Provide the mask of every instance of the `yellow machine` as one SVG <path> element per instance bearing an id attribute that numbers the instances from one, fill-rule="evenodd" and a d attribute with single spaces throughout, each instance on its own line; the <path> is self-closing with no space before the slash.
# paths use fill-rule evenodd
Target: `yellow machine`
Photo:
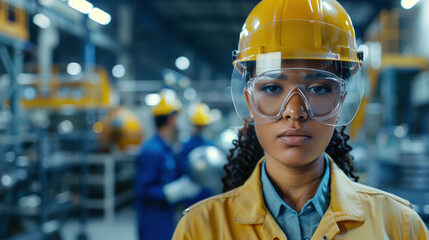
<path id="1" fill-rule="evenodd" d="M 0 33 L 8 36 L 22 40 L 28 40 L 29 36 L 27 25 L 27 15 L 24 9 L 14 6 L 5 1 L 0 0 Z"/>
<path id="2" fill-rule="evenodd" d="M 76 79 L 69 75 L 62 74 L 53 74 L 49 83 L 49 91 L 47 95 L 43 94 L 41 79 L 37 78 L 32 81 L 26 82 L 22 84 L 24 98 L 22 100 L 23 107 L 26 109 L 47 109 L 58 110 L 66 108 L 78 110 L 93 109 L 106 109 L 113 106 L 113 90 L 109 82 L 108 75 L 104 68 L 96 67 L 91 73 L 85 74 L 80 79 Z M 31 92 L 31 94 L 24 94 L 27 92 Z"/>
<path id="3" fill-rule="evenodd" d="M 137 116 L 131 111 L 123 106 L 119 106 L 111 110 L 105 117 L 102 122 L 98 122 L 94 124 L 93 128 L 95 132 L 99 132 L 99 139 L 102 144 L 108 144 L 115 143 L 119 149 L 123 151 L 131 147 L 136 147 L 140 145 L 143 139 L 143 128 Z"/>

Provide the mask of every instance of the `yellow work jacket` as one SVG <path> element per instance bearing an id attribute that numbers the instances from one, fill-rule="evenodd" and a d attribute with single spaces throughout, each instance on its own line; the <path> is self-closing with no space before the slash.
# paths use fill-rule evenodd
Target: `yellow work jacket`
<path id="1" fill-rule="evenodd" d="M 335 163 L 330 158 L 331 184 L 331 202 L 311 240 L 344 239 L 374 239 L 378 240 L 391 239 L 413 239 L 425 240 L 429 239 L 429 234 L 425 225 L 408 201 L 391 194 L 351 181 Z M 175 231 L 173 239 L 218 240 L 222 239 L 227 240 L 273 239 L 274 240 L 287 239 L 285 235 L 265 205 L 261 185 L 260 176 L 262 159 L 258 164 L 251 176 L 242 186 L 225 193 L 215 196 L 198 203 L 186 210 Z"/>

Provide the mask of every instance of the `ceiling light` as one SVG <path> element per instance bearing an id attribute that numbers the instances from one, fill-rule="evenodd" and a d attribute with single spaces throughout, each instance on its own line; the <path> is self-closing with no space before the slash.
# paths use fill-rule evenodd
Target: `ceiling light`
<path id="1" fill-rule="evenodd" d="M 189 68 L 190 64 L 190 60 L 186 57 L 184 56 L 180 56 L 182 57 L 177 58 L 175 62 L 177 68 L 181 70 L 185 70 Z"/>
<path id="2" fill-rule="evenodd" d="M 49 27 L 51 23 L 50 19 L 45 15 L 41 13 L 37 13 L 39 14 L 34 15 L 33 19 L 33 23 L 39 27 L 43 29 L 45 29 Z"/>
<path id="3" fill-rule="evenodd" d="M 156 94 L 148 94 L 145 98 L 145 103 L 149 106 L 154 106 L 158 104 L 161 100 L 161 96 L 160 95 L 155 93 Z"/>
<path id="4" fill-rule="evenodd" d="M 75 76 L 80 74 L 82 70 L 81 66 L 80 65 L 80 64 L 74 62 L 67 64 L 67 73 L 71 75 L 74 75 Z"/>
<path id="5" fill-rule="evenodd" d="M 405 9 L 410 9 L 420 1 L 418 0 L 401 0 L 401 6 Z"/>
<path id="6" fill-rule="evenodd" d="M 105 25 L 109 24 L 111 20 L 111 16 L 106 12 L 98 8 L 94 8 L 90 11 L 89 16 L 89 18 L 98 23 Z"/>
<path id="7" fill-rule="evenodd" d="M 114 66 L 112 70 L 112 75 L 117 78 L 122 78 L 125 74 L 125 69 L 123 65 L 122 64 L 118 64 Z"/>
<path id="8" fill-rule="evenodd" d="M 77 10 L 82 13 L 87 14 L 93 9 L 93 4 L 90 3 L 90 2 L 83 0 L 68 0 L 68 5 L 73 8 Z"/>

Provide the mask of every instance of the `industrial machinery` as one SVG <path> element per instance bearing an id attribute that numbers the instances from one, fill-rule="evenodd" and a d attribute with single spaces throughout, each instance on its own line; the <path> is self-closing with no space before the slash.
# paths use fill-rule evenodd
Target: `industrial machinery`
<path id="1" fill-rule="evenodd" d="M 366 33 L 366 45 L 370 54 L 366 61 L 368 74 L 370 79 L 363 105 L 352 128 L 352 134 L 361 133 L 361 141 L 366 142 L 366 154 L 362 157 L 366 162 L 368 173 L 367 183 L 402 197 L 410 201 L 422 218 L 429 219 L 429 130 L 428 114 L 429 98 L 427 94 L 429 87 L 429 59 L 419 54 L 418 47 L 413 44 L 412 33 L 415 25 L 412 21 L 413 17 L 398 9 L 383 10 L 369 27 Z"/>
<path id="2" fill-rule="evenodd" d="M 120 151 L 124 151 L 128 148 L 133 148 L 139 147 L 142 141 L 143 137 L 143 129 L 142 125 L 136 115 L 131 111 L 123 106 L 119 106 L 114 108 L 105 116 L 101 122 L 95 123 L 93 127 L 95 132 L 99 132 L 99 141 L 103 144 L 108 148 L 113 145 L 118 147 Z"/>
<path id="3" fill-rule="evenodd" d="M 22 104 L 26 111 L 28 118 L 35 127 L 39 126 L 50 136 L 51 144 L 51 150 L 50 154 L 62 160 L 69 170 L 64 180 L 69 184 L 73 199 L 78 200 L 80 206 L 86 209 L 99 209 L 104 211 L 106 219 L 112 219 L 115 207 L 132 200 L 133 194 L 132 188 L 134 152 L 127 151 L 141 144 L 143 136 L 143 128 L 138 118 L 129 110 L 122 106 L 117 106 L 117 98 L 106 72 L 102 67 L 94 67 L 75 76 L 65 72 L 64 68 L 55 65 L 48 85 L 44 84 L 38 76 L 33 74 L 24 74 L 20 76 L 20 81 L 23 95 Z M 85 190 L 79 189 L 83 186 L 87 186 Z"/>
<path id="4" fill-rule="evenodd" d="M 1 34 L 24 41 L 29 39 L 29 35 L 27 24 L 27 15 L 24 9 L 18 6 L 11 4 L 7 1 L 1 0 L 0 3 L 0 30 Z"/>
<path id="5" fill-rule="evenodd" d="M 195 149 L 190 152 L 188 159 L 188 164 L 189 168 L 190 176 L 192 180 L 211 190 L 215 194 L 221 193 L 223 186 L 221 179 L 224 174 L 224 166 L 227 162 L 226 154 L 218 148 L 213 146 L 203 146 Z"/>
<path id="6" fill-rule="evenodd" d="M 23 107 L 27 109 L 42 109 L 57 110 L 62 111 L 65 107 L 69 110 L 94 110 L 107 109 L 115 105 L 115 100 L 113 91 L 106 71 L 100 67 L 94 67 L 90 72 L 83 72 L 76 76 L 68 74 L 61 68 L 57 70 L 54 69 L 48 86 L 44 86 L 41 79 L 38 75 L 30 74 L 25 74 L 21 75 L 19 81 L 21 82 L 23 99 L 22 100 Z M 45 87 L 47 90 L 42 89 Z"/>
<path id="7" fill-rule="evenodd" d="M 44 10 L 42 1 L 32 1 L 0 0 L 0 215 L 2 219 L 0 226 L 0 239 L 24 239 L 41 240 L 60 239 L 62 226 L 73 212 L 79 214 L 81 228 L 77 238 L 86 240 L 85 227 L 89 209 L 103 209 L 111 219 L 113 209 L 119 204 L 132 200 L 133 157 L 119 151 L 106 153 L 102 151 L 105 143 L 116 145 L 118 150 L 126 150 L 130 144 L 135 145 L 139 144 L 142 138 L 142 128 L 137 119 L 131 112 L 123 107 L 118 107 L 119 100 L 114 91 L 107 72 L 104 68 L 97 66 L 89 54 L 85 54 L 85 64 L 81 66 L 76 63 L 67 66 L 53 63 L 54 50 L 57 45 L 55 38 L 48 29 L 38 28 L 39 37 L 44 34 L 35 47 L 30 40 L 28 27 L 29 19 L 27 11 L 36 14 Z M 31 65 L 23 63 L 28 57 L 38 60 L 37 64 Z M 85 51 L 90 51 L 92 44 L 89 39 L 85 39 Z"/>

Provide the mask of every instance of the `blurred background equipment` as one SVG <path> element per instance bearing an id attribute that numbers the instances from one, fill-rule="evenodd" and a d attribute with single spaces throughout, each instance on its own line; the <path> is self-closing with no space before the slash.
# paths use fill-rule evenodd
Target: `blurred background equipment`
<path id="1" fill-rule="evenodd" d="M 54 71 L 59 71 L 50 73 L 50 78 L 47 85 L 43 84 L 43 80 L 37 72 L 34 74 L 27 73 L 21 74 L 18 80 L 21 84 L 23 97 L 22 102 L 23 107 L 27 109 L 39 109 L 41 108 L 55 110 L 63 110 L 65 106 L 72 110 L 99 109 L 107 109 L 115 104 L 115 96 L 109 78 L 105 69 L 101 67 L 93 67 L 90 72 L 82 72 L 80 64 L 75 63 L 71 63 L 66 66 L 53 66 Z M 76 64 L 75 68 L 79 68 L 77 72 L 72 72 L 76 70 L 70 70 L 70 65 Z"/>
<path id="2" fill-rule="evenodd" d="M 135 114 L 123 106 L 119 106 L 111 110 L 104 118 L 101 122 L 94 123 L 93 127 L 94 131 L 99 133 L 99 138 L 102 144 L 106 144 L 110 146 L 114 143 L 121 151 L 125 151 L 128 148 L 138 148 L 142 142 L 143 136 L 143 127 L 138 118 Z"/>
<path id="3" fill-rule="evenodd" d="M 192 179 L 218 191 L 221 174 L 221 161 L 238 137 L 238 126 L 242 125 L 233 108 L 230 85 L 231 69 L 231 51 L 237 48 L 237 38 L 247 15 L 260 0 L 233 1 L 153 0 L 144 1 L 134 0 L 121 1 L 105 0 L 0 0 L 0 239 L 131 239 L 137 239 L 137 219 L 133 204 L 136 157 L 142 144 L 156 134 L 156 123 L 151 113 L 162 114 L 181 107 L 177 119 L 177 131 L 173 137 L 172 150 L 182 164 L 191 161 L 190 152 L 198 146 L 206 146 L 199 149 L 216 149 L 211 156 L 208 150 L 199 150 L 193 155 L 191 167 L 182 167 L 182 172 L 193 171 Z M 356 31 L 357 43 L 365 58 L 364 67 L 369 80 L 365 87 L 364 97 L 357 116 L 348 129 L 352 137 L 353 155 L 363 183 L 390 191 L 411 201 L 424 219 L 429 221 L 429 184 L 428 180 L 429 146 L 429 64 L 428 29 L 429 1 L 387 0 L 338 0 L 350 14 Z M 153 107 L 162 101 L 163 95 L 177 103 L 170 108 L 161 107 L 153 112 Z M 198 135 L 204 136 L 204 141 L 185 150 L 185 142 Z M 191 178 L 184 177 L 179 183 L 192 184 Z"/>
<path id="4" fill-rule="evenodd" d="M 386 9 L 381 11 L 368 27 L 365 32 L 365 43 L 360 46 L 368 53 L 365 63 L 370 81 L 367 87 L 367 92 L 357 117 L 352 125 L 351 132 L 355 139 L 358 146 L 358 156 L 357 161 L 361 167 L 363 178 L 366 183 L 385 190 L 407 199 L 415 206 L 415 210 L 425 219 L 429 219 L 429 154 L 428 150 L 429 142 L 428 87 L 429 53 L 421 40 L 428 34 L 427 30 L 423 30 L 423 16 L 428 14 L 429 6 L 427 1 L 418 3 L 413 7 L 407 5 L 407 1 L 401 1 L 402 8 Z"/>
<path id="5" fill-rule="evenodd" d="M 225 152 L 216 147 L 212 146 L 202 146 L 196 148 L 190 152 L 188 160 L 189 170 L 190 176 L 192 180 L 211 190 L 215 194 L 222 193 L 223 184 L 221 180 L 224 174 L 223 166 L 227 163 L 227 160 Z"/>

